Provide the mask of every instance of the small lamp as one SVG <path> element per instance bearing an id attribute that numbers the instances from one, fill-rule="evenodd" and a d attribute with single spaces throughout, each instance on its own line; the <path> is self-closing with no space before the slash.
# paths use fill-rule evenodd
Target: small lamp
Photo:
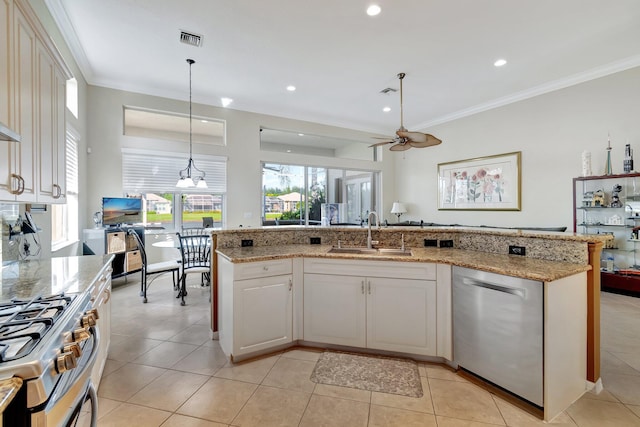
<path id="1" fill-rule="evenodd" d="M 396 215 L 397 216 L 397 220 L 399 223 L 399 219 L 401 215 L 407 212 L 406 206 L 403 203 L 399 202 L 394 202 L 391 211 L 391 213 Z"/>

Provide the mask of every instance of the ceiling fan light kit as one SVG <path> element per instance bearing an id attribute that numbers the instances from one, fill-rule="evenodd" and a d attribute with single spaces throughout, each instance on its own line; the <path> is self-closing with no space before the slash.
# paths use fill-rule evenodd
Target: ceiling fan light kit
<path id="1" fill-rule="evenodd" d="M 424 148 L 440 144 L 442 141 L 434 136 L 433 135 L 420 132 L 409 131 L 404 127 L 403 122 L 403 80 L 406 75 L 405 73 L 400 73 L 396 76 L 400 79 L 400 127 L 396 132 L 396 137 L 389 141 L 384 141 L 370 145 L 370 147 L 374 147 L 389 144 L 395 144 L 390 147 L 390 151 L 405 151 L 412 147 L 419 148 Z"/>

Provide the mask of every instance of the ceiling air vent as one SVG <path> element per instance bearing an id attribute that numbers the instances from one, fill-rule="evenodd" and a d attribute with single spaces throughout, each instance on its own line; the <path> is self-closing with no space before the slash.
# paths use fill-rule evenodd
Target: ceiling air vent
<path id="1" fill-rule="evenodd" d="M 180 42 L 190 45 L 198 47 L 200 47 L 202 42 L 202 36 L 197 34 L 191 33 L 185 31 L 181 31 L 180 36 Z"/>
<path id="2" fill-rule="evenodd" d="M 392 88 L 388 87 L 380 91 L 380 93 L 385 94 L 387 94 L 391 92 L 396 92 L 399 90 Z"/>

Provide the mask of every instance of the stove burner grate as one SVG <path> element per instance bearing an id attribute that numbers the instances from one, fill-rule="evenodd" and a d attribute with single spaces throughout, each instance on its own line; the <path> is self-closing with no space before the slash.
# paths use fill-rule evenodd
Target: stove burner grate
<path id="1" fill-rule="evenodd" d="M 40 296 L 30 300 L 21 300 L 15 299 L 0 305 L 0 362 L 4 362 L 18 359 L 29 354 L 71 302 L 73 297 L 61 294 L 48 297 Z"/>

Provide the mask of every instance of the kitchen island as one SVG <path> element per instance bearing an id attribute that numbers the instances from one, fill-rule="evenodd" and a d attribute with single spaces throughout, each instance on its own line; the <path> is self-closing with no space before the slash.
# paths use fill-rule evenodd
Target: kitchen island
<path id="1" fill-rule="evenodd" d="M 579 397 L 587 387 L 587 319 L 589 275 L 593 276 L 593 253 L 607 239 L 556 233 L 430 228 L 418 229 L 414 227 L 374 230 L 374 238 L 383 248 L 400 248 L 403 241 L 411 253 L 395 251 L 336 251 L 333 247 L 365 246 L 366 230 L 358 228 L 280 227 L 277 231 L 270 229 L 214 232 L 214 243 L 218 248 L 214 283 L 221 310 L 217 313 L 218 299 L 214 299 L 214 315 L 219 319 L 221 345 L 227 354 L 238 359 L 258 353 L 297 344 L 365 348 L 371 351 L 389 351 L 419 358 L 455 364 L 452 347 L 451 290 L 451 266 L 458 266 L 540 281 L 545 293 L 545 395 L 544 418 L 549 419 Z M 526 247 L 527 256 L 507 255 L 510 245 Z M 423 247 L 434 242 L 444 241 L 453 247 Z M 254 247 L 241 247 L 248 239 Z M 389 305 L 391 300 L 403 302 Z"/>

